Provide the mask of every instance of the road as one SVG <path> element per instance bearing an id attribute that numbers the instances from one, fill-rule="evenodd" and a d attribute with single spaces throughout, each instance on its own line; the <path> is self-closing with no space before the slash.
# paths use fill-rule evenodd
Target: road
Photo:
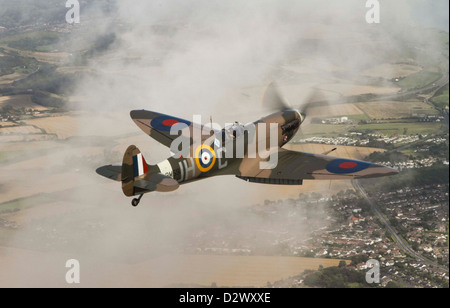
<path id="1" fill-rule="evenodd" d="M 352 96 L 345 96 L 337 92 L 336 93 L 340 95 L 340 98 L 332 101 L 333 106 L 334 105 L 363 102 L 386 101 L 396 100 L 409 97 L 413 95 L 421 95 L 429 98 L 433 97 L 436 92 L 443 87 L 449 83 L 449 72 L 446 72 L 441 78 L 431 84 L 425 86 L 421 88 L 417 89 L 408 90 L 403 92 L 399 92 L 392 94 L 381 94 L 364 97 L 360 95 Z M 331 103 L 328 101 L 319 101 L 314 103 L 315 107 L 323 106 L 327 106 Z M 320 91 L 327 91 L 320 88 L 314 88 Z M 425 96 L 424 93 L 429 93 Z M 333 91 L 329 91 L 327 92 L 335 92 Z"/>
<path id="2" fill-rule="evenodd" d="M 430 92 L 433 91 L 433 95 L 435 94 L 437 90 L 438 90 L 444 86 L 449 83 L 449 73 L 447 72 L 438 80 L 433 83 L 422 88 L 410 90 L 408 91 L 394 94 L 382 95 L 378 96 L 375 100 L 381 100 L 397 99 L 397 98 L 402 96 L 417 95 Z"/>
<path id="3" fill-rule="evenodd" d="M 358 180 L 352 180 L 352 183 L 355 189 L 361 193 L 361 194 L 370 205 L 372 210 L 395 240 L 403 251 L 423 263 L 445 272 L 448 273 L 450 270 L 424 257 L 416 252 L 403 238 L 399 236 L 396 230 L 392 227 L 390 223 L 378 208 L 376 203 L 369 197 L 367 193 L 361 185 Z M 429 101 L 435 94 L 441 88 L 448 84 L 449 80 L 449 75 L 448 72 L 437 81 L 432 84 L 419 89 L 417 89 L 393 95 L 382 95 L 372 100 L 382 100 L 397 99 L 402 96 L 417 95 L 424 93 L 429 93 L 424 98 L 426 103 L 431 104 Z M 448 130 L 449 124 L 449 115 L 444 111 L 442 111 L 444 117 L 447 125 L 446 129 Z"/>
<path id="4" fill-rule="evenodd" d="M 447 126 L 446 125 L 446 130 L 450 129 L 449 128 L 449 115 L 444 111 L 443 110 L 443 115 L 445 119 Z"/>
<path id="5" fill-rule="evenodd" d="M 401 249 L 406 253 L 415 258 L 420 262 L 428 265 L 447 273 L 450 271 L 448 269 L 426 258 L 414 251 L 408 243 L 401 237 L 397 234 L 396 230 L 392 227 L 390 223 L 378 208 L 376 203 L 369 197 L 367 193 L 361 185 L 358 180 L 352 180 L 352 183 L 355 189 L 360 192 L 362 196 L 363 196 L 370 205 L 372 210 L 376 215 L 388 231 L 393 237 Z"/>
<path id="6" fill-rule="evenodd" d="M 449 129 L 449 116 L 445 110 L 444 109 L 440 110 L 432 103 L 430 101 L 440 89 L 442 89 L 448 82 L 448 75 L 447 77 L 447 83 L 444 84 L 437 88 L 436 88 L 431 92 L 424 96 L 424 102 L 441 112 L 446 122 L 446 126 L 443 130 L 444 132 Z"/>
<path id="7" fill-rule="evenodd" d="M 386 228 L 386 229 L 393 237 L 403 251 L 423 263 L 448 273 L 448 269 L 424 257 L 416 252 L 412 248 L 404 239 L 399 236 L 394 228 L 390 224 L 390 223 L 384 216 L 378 208 L 376 204 L 368 195 L 360 184 L 358 180 L 352 180 L 352 183 L 355 189 L 361 193 L 370 205 L 372 210 Z M 435 94 L 440 89 L 449 83 L 449 73 L 447 72 L 438 80 L 433 83 L 421 88 L 393 94 L 379 95 L 375 97 L 367 98 L 367 101 L 395 100 L 404 97 L 421 94 L 424 96 L 425 102 L 432 104 L 428 102 Z M 447 125 L 446 129 L 448 130 L 449 122 L 449 115 L 444 111 L 442 111 L 444 117 Z M 337 103 L 348 103 L 349 99 L 347 96 L 347 99 L 341 100 Z M 422 94 L 428 93 L 426 95 Z"/>

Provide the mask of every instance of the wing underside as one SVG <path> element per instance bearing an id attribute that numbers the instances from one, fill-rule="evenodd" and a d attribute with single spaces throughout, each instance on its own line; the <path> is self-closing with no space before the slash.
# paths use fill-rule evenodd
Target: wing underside
<path id="1" fill-rule="evenodd" d="M 241 172 L 240 177 L 251 181 L 265 183 L 260 179 L 270 179 L 279 181 L 279 184 L 291 185 L 295 185 L 295 181 L 299 181 L 298 184 L 301 184 L 301 180 L 327 180 L 367 178 L 378 177 L 397 174 L 398 170 L 384 166 L 362 161 L 341 158 L 317 154 L 307 153 L 280 149 L 278 152 L 278 161 L 275 168 L 271 169 L 260 169 L 259 161 L 255 159 L 244 159 L 240 169 Z M 267 181 L 270 183 L 275 181 Z"/>

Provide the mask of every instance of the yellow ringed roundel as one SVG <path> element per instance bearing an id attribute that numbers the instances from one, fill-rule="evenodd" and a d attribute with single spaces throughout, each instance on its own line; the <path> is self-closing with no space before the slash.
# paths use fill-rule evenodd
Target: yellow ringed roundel
<path id="1" fill-rule="evenodd" d="M 206 172 L 210 170 L 211 170 L 215 163 L 216 159 L 216 155 L 214 151 L 210 146 L 206 145 L 201 145 L 196 149 L 195 158 L 196 164 L 198 168 L 201 172 Z"/>

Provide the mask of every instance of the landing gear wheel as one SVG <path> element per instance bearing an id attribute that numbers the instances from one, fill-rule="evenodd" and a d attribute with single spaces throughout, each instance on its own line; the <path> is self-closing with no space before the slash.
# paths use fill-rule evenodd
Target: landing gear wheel
<path id="1" fill-rule="evenodd" d="M 140 199 L 142 198 L 143 194 L 141 194 L 138 198 L 134 198 L 131 203 L 132 203 L 132 206 L 135 207 L 140 203 Z"/>

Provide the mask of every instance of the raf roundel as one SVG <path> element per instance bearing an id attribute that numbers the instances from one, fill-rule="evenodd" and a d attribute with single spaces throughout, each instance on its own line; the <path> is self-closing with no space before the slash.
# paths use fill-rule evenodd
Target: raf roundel
<path id="1" fill-rule="evenodd" d="M 151 127 L 157 130 L 162 131 L 170 131 L 172 127 L 173 126 L 177 124 L 182 123 L 188 126 L 192 123 L 186 120 L 170 116 L 167 116 L 163 115 L 165 116 L 160 116 L 153 119 L 152 119 L 151 123 Z"/>
<path id="2" fill-rule="evenodd" d="M 198 169 L 202 172 L 206 172 L 210 170 L 214 166 L 216 158 L 216 156 L 214 150 L 210 147 L 206 145 L 202 145 L 197 148 L 195 158 Z"/>
<path id="3" fill-rule="evenodd" d="M 370 167 L 371 164 L 366 162 L 350 160 L 346 159 L 337 159 L 330 162 L 326 165 L 326 170 L 331 173 L 338 174 L 346 174 L 358 172 L 366 169 Z"/>

